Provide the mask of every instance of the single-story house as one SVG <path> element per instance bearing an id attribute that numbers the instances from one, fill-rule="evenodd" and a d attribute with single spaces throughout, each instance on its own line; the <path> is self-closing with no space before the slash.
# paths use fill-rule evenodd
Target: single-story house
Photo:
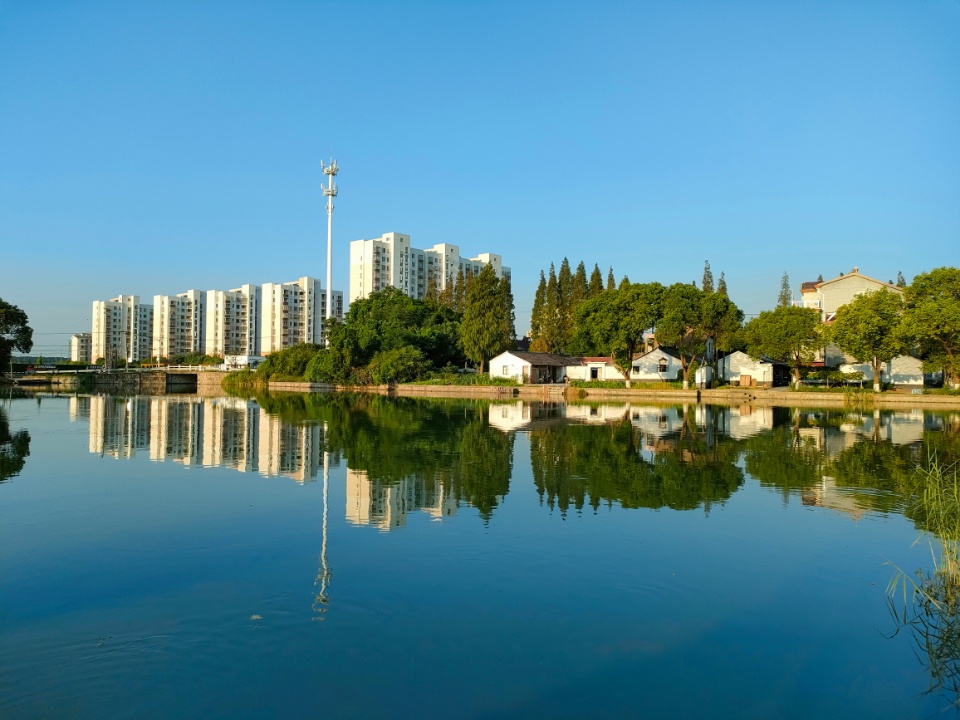
<path id="1" fill-rule="evenodd" d="M 549 353 L 514 351 L 506 351 L 490 360 L 490 378 L 500 377 L 513 379 L 523 384 L 532 383 L 563 383 L 567 377 L 567 368 L 578 368 L 582 365 L 580 359 L 564 355 Z"/>
<path id="2" fill-rule="evenodd" d="M 891 359 L 881 370 L 881 381 L 892 384 L 897 387 L 912 388 L 924 388 L 924 377 L 921 360 L 908 355 L 902 355 Z M 871 363 L 858 363 L 854 362 L 842 363 L 838 369 L 843 373 L 863 372 L 864 382 L 873 382 L 873 372 Z"/>
<path id="3" fill-rule="evenodd" d="M 768 358 L 756 359 L 741 351 L 736 351 L 719 359 L 717 366 L 718 377 L 723 381 L 733 385 L 740 385 L 747 384 L 762 387 L 773 387 L 790 385 L 790 370 L 788 364 Z"/>
<path id="4" fill-rule="evenodd" d="M 636 357 L 632 362 L 631 375 L 631 380 L 637 381 L 658 382 L 664 381 L 668 382 L 676 380 L 678 373 L 683 369 L 678 351 L 671 348 L 661 346 L 653 349 Z"/>
<path id="5" fill-rule="evenodd" d="M 611 380 L 624 380 L 623 376 L 609 357 L 592 357 L 579 357 L 580 365 L 567 367 L 566 371 L 568 379 L 585 381 L 594 380 L 606 381 Z"/>

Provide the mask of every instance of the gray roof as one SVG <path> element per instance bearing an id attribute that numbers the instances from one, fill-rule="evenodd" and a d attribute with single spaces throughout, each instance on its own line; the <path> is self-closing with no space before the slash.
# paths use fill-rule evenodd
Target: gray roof
<path id="1" fill-rule="evenodd" d="M 512 355 L 526 361 L 535 366 L 550 366 L 555 367 L 578 366 L 582 364 L 580 359 L 560 354 L 522 351 L 507 351 Z"/>

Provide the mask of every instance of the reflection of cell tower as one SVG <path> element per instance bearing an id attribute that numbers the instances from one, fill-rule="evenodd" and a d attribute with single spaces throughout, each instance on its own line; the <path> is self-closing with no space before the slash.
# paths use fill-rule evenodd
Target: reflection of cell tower
<path id="1" fill-rule="evenodd" d="M 321 167 L 324 174 L 328 176 L 328 186 L 322 190 L 327 200 L 326 208 L 328 221 L 327 226 L 328 233 L 327 252 L 326 295 L 325 334 L 329 332 L 329 322 L 333 315 L 332 300 L 332 220 L 334 208 L 333 198 L 337 196 L 338 189 L 334 179 L 339 170 L 337 161 L 333 158 L 329 165 L 325 165 L 321 159 Z"/>
<path id="2" fill-rule="evenodd" d="M 315 580 L 315 585 L 319 584 L 319 591 L 316 596 L 313 606 L 314 611 L 321 614 L 316 619 L 324 619 L 322 614 L 326 611 L 328 604 L 327 590 L 330 582 L 331 574 L 327 559 L 328 517 L 328 495 L 330 460 L 330 452 L 325 449 L 323 456 L 323 505 L 322 528 L 322 540 L 319 571 Z M 327 437 L 327 427 L 325 423 L 324 428 L 324 444 L 326 447 Z"/>

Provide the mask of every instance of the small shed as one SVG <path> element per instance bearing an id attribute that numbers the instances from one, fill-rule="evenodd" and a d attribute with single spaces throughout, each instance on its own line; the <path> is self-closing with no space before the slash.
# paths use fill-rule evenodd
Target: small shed
<path id="1" fill-rule="evenodd" d="M 560 354 L 517 351 L 505 351 L 491 360 L 489 365 L 491 378 L 499 377 L 513 379 L 523 384 L 532 383 L 560 383 L 565 382 L 567 375 L 567 368 L 579 368 L 581 364 L 580 359 Z"/>

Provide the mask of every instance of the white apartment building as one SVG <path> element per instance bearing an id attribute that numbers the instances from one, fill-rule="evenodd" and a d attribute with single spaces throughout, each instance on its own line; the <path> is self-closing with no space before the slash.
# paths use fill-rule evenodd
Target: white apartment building
<path id="1" fill-rule="evenodd" d="M 138 295 L 121 295 L 108 301 L 93 301 L 92 308 L 91 356 L 93 361 L 103 358 L 108 366 L 122 365 L 125 360 L 131 362 L 149 358 L 152 352 L 153 326 L 153 308 L 149 305 L 142 305 Z"/>
<path id="2" fill-rule="evenodd" d="M 256 356 L 260 355 L 259 322 L 261 307 L 261 289 L 259 285 L 245 284 L 238 288 L 225 291 L 215 290 L 206 291 L 206 304 L 205 354 L 210 355 L 225 356 L 229 355 Z"/>
<path id="3" fill-rule="evenodd" d="M 319 344 L 322 340 L 325 327 L 326 297 L 319 280 L 311 277 L 303 277 L 298 280 L 285 283 L 263 283 L 261 292 L 260 330 L 259 334 L 260 354 L 265 355 L 302 343 Z M 335 290 L 332 294 L 333 308 L 333 317 L 343 319 L 343 293 Z"/>
<path id="4" fill-rule="evenodd" d="M 189 354 L 202 354 L 204 349 L 206 293 L 199 290 L 189 290 L 174 296 L 162 295 L 154 295 L 153 336 L 152 357 L 170 357 Z"/>
<path id="5" fill-rule="evenodd" d="M 858 267 L 854 267 L 850 273 L 829 280 L 818 282 L 804 282 L 801 287 L 801 300 L 795 304 L 820 311 L 822 322 L 829 322 L 833 320 L 838 309 L 850 302 L 860 294 L 884 289 L 902 295 L 902 289 L 892 284 L 875 279 L 859 273 Z"/>
<path id="6" fill-rule="evenodd" d="M 71 361 L 75 361 L 91 363 L 92 341 L 92 333 L 77 333 L 71 336 L 70 353 L 70 357 Z"/>
<path id="7" fill-rule="evenodd" d="M 350 280 L 349 297 L 351 302 L 391 286 L 399 289 L 414 299 L 423 299 L 432 280 L 439 292 L 455 283 L 459 270 L 476 275 L 487 265 L 491 265 L 499 278 L 510 277 L 510 269 L 502 265 L 502 257 L 491 253 L 483 253 L 473 258 L 462 258 L 458 246 L 444 243 L 422 250 L 412 247 L 409 236 L 401 233 L 390 232 L 371 240 L 358 240 L 350 243 Z"/>

